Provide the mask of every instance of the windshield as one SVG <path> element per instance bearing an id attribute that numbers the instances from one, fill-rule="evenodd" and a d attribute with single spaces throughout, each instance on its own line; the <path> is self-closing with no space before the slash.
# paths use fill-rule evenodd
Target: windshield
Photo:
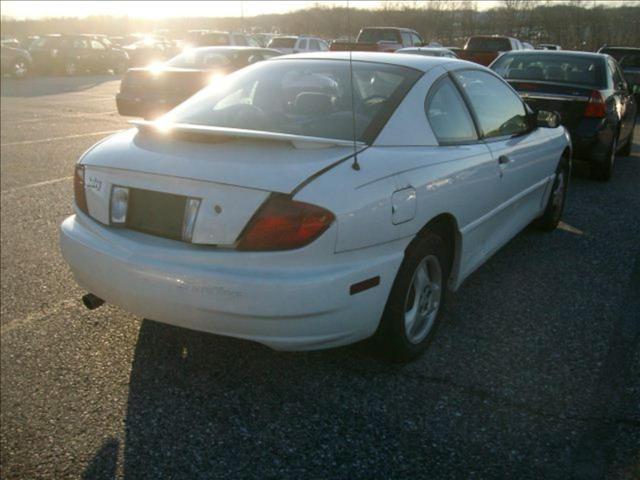
<path id="1" fill-rule="evenodd" d="M 359 43 L 376 43 L 382 41 L 398 42 L 398 34 L 396 30 L 386 29 L 365 29 L 360 32 L 357 41 Z"/>
<path id="2" fill-rule="evenodd" d="M 603 62 L 601 58 L 584 57 L 543 53 L 520 55 L 515 54 L 502 56 L 490 67 L 505 79 L 514 80 L 522 80 L 545 81 L 560 83 L 574 84 L 600 88 L 606 85 Z"/>
<path id="3" fill-rule="evenodd" d="M 170 67 L 183 68 L 221 67 L 229 65 L 231 62 L 228 54 L 213 50 L 207 49 L 192 49 L 184 52 L 166 62 L 165 65 Z"/>
<path id="4" fill-rule="evenodd" d="M 271 48 L 293 48 L 295 45 L 297 39 L 295 38 L 279 37 L 281 38 L 276 38 L 272 39 L 268 46 Z"/>
<path id="5" fill-rule="evenodd" d="M 494 52 L 511 50 L 511 45 L 509 39 L 505 38 L 481 37 L 473 37 L 469 39 L 465 48 L 467 50 L 472 50 L 488 52 Z"/>
<path id="6" fill-rule="evenodd" d="M 422 72 L 400 66 L 358 62 L 353 62 L 353 88 L 354 96 L 352 101 L 349 62 L 343 61 L 299 60 L 284 60 L 258 63 L 226 77 L 217 84 L 212 84 L 167 114 L 162 121 L 201 125 L 248 129 L 269 132 L 347 140 L 354 139 L 353 126 L 355 122 L 355 139 L 369 143 L 375 137 L 406 93 L 420 76 Z M 352 103 L 356 114 L 352 114 Z"/>

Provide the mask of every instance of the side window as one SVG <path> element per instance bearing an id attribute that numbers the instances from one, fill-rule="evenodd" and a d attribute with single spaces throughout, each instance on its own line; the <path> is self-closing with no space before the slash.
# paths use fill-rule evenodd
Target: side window
<path id="1" fill-rule="evenodd" d="M 401 34 L 402 42 L 403 46 L 410 46 L 412 45 L 410 33 L 402 31 Z"/>
<path id="2" fill-rule="evenodd" d="M 96 40 L 91 40 L 91 48 L 95 50 L 106 50 L 106 47 L 100 42 Z"/>
<path id="3" fill-rule="evenodd" d="M 247 46 L 247 42 L 245 37 L 242 35 L 237 35 L 237 34 L 233 36 L 235 45 L 240 46 Z"/>
<path id="4" fill-rule="evenodd" d="M 468 97 L 479 123 L 481 129 L 485 138 L 504 136 L 524 133 L 529 130 L 524 104 L 518 95 L 516 94 L 500 80 L 493 75 L 479 70 L 463 70 L 454 72 L 455 77 Z"/>
<path id="5" fill-rule="evenodd" d="M 309 42 L 309 49 L 315 51 L 316 51 L 320 50 L 320 46 L 317 40 L 313 39 L 310 39 Z"/>
<path id="6" fill-rule="evenodd" d="M 477 140 L 477 134 L 470 114 L 459 92 L 451 80 L 447 76 L 434 85 L 435 90 L 428 95 L 425 107 L 426 113 L 430 124 L 437 138 L 440 143 L 453 143 Z"/>
<path id="7" fill-rule="evenodd" d="M 299 39 L 298 42 L 299 42 L 297 47 L 296 48 L 300 50 L 307 50 L 307 39 Z"/>
<path id="8" fill-rule="evenodd" d="M 328 51 L 329 49 L 329 44 L 328 46 L 327 42 L 320 40 L 320 49 L 323 51 Z"/>
<path id="9" fill-rule="evenodd" d="M 421 38 L 417 35 L 413 33 L 411 35 L 412 42 L 414 46 L 418 46 L 422 45 L 423 42 Z"/>

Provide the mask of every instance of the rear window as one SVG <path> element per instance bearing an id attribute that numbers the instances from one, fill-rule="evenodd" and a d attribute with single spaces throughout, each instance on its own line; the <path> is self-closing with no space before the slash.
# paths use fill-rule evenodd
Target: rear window
<path id="1" fill-rule="evenodd" d="M 360 62 L 353 62 L 353 102 L 349 62 L 333 60 L 278 60 L 258 63 L 230 75 L 206 88 L 167 114 L 162 121 L 253 130 L 347 140 L 354 138 L 353 127 L 355 122 L 355 139 L 369 143 L 373 140 L 407 92 L 420 76 L 422 72 L 399 66 Z"/>
<path id="2" fill-rule="evenodd" d="M 186 51 L 173 58 L 166 62 L 166 66 L 178 68 L 192 68 L 215 67 L 227 66 L 231 61 L 229 57 L 234 55 L 231 53 L 225 53 L 202 49 L 195 49 Z"/>
<path id="3" fill-rule="evenodd" d="M 604 62 L 601 58 L 591 58 L 575 56 L 542 53 L 521 55 L 514 54 L 501 56 L 490 66 L 494 71 L 506 79 L 515 80 L 549 81 L 555 83 L 565 83 L 598 88 L 606 86 Z"/>
<path id="4" fill-rule="evenodd" d="M 206 34 L 196 35 L 192 37 L 192 41 L 195 45 L 204 46 L 224 46 L 229 45 L 229 35 L 224 33 L 208 33 Z"/>
<path id="5" fill-rule="evenodd" d="M 478 37 L 471 37 L 468 41 L 464 49 L 488 52 L 508 51 L 511 50 L 511 44 L 508 38 Z"/>
<path id="6" fill-rule="evenodd" d="M 600 49 L 600 53 L 607 54 L 615 58 L 619 62 L 625 57 L 631 55 L 640 55 L 640 50 L 623 49 L 609 48 Z"/>
<path id="7" fill-rule="evenodd" d="M 35 49 L 50 48 L 59 45 L 60 41 L 60 37 L 42 37 L 34 41 L 30 47 Z"/>
<path id="8" fill-rule="evenodd" d="M 624 69 L 627 68 L 640 68 L 640 53 L 633 53 L 622 57 L 619 61 L 620 67 Z"/>
<path id="9" fill-rule="evenodd" d="M 281 37 L 279 38 L 275 38 L 271 40 L 269 44 L 269 48 L 294 48 L 297 40 L 296 38 L 291 38 Z"/>
<path id="10" fill-rule="evenodd" d="M 376 43 L 382 41 L 399 42 L 397 30 L 385 29 L 363 29 L 360 33 L 358 37 L 358 43 Z"/>

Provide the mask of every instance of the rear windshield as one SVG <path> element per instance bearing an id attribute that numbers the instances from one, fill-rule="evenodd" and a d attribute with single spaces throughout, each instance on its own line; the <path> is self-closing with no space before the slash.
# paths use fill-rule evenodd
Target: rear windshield
<path id="1" fill-rule="evenodd" d="M 382 41 L 399 42 L 397 30 L 387 29 L 363 29 L 360 33 L 357 40 L 358 43 L 376 43 Z"/>
<path id="2" fill-rule="evenodd" d="M 607 54 L 613 57 L 619 62 L 625 57 L 631 55 L 640 55 L 640 49 L 637 50 L 633 49 L 628 49 L 606 48 L 600 49 L 600 53 Z"/>
<path id="3" fill-rule="evenodd" d="M 196 34 L 191 37 L 191 43 L 197 46 L 220 46 L 229 45 L 229 35 L 224 33 L 207 33 L 205 34 Z"/>
<path id="4" fill-rule="evenodd" d="M 508 51 L 511 50 L 511 44 L 508 38 L 477 37 L 471 37 L 468 41 L 464 49 L 488 52 Z"/>
<path id="5" fill-rule="evenodd" d="M 279 38 L 275 38 L 271 40 L 269 44 L 269 48 L 294 48 L 297 38 L 291 38 L 281 37 Z"/>
<path id="6" fill-rule="evenodd" d="M 633 54 L 628 54 L 622 57 L 619 61 L 620 67 L 624 69 L 627 68 L 640 68 L 640 53 L 631 53 Z"/>
<path id="7" fill-rule="evenodd" d="M 226 53 L 204 49 L 195 49 L 193 50 L 188 50 L 171 59 L 165 63 L 166 66 L 178 68 L 189 68 L 220 67 L 228 65 L 231 63 L 230 57 L 234 56 L 231 51 Z"/>
<path id="8" fill-rule="evenodd" d="M 354 139 L 353 126 L 355 122 L 355 138 L 370 144 L 406 93 L 422 73 L 406 67 L 373 63 L 353 62 L 353 102 L 349 62 L 334 60 L 283 60 L 277 61 L 261 62 L 230 75 L 206 88 L 167 114 L 162 121 L 256 130 L 260 131 L 347 140 Z"/>
<path id="9" fill-rule="evenodd" d="M 511 80 L 520 80 L 547 81 L 557 83 L 563 83 L 601 88 L 606 86 L 604 63 L 601 58 L 592 58 L 564 55 L 539 53 L 522 55 L 513 54 L 500 57 L 492 64 L 491 68 L 504 78 Z"/>

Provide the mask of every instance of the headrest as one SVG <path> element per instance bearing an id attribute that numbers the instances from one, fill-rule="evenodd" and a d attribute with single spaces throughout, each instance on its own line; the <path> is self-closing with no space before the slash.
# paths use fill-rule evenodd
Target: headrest
<path id="1" fill-rule="evenodd" d="M 325 93 L 313 92 L 302 92 L 296 95 L 294 106 L 294 113 L 301 115 L 325 115 L 333 111 L 333 106 L 331 96 Z"/>

